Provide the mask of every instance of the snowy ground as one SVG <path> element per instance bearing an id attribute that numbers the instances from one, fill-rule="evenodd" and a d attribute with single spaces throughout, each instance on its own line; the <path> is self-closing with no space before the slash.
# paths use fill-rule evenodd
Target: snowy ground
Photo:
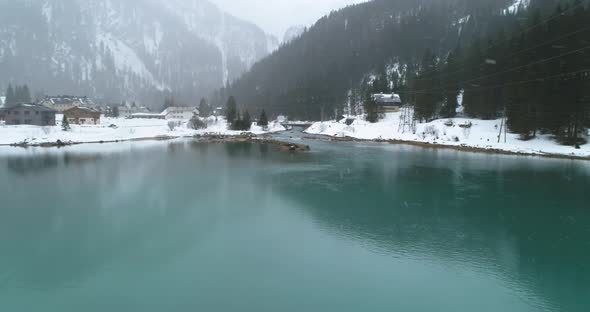
<path id="1" fill-rule="evenodd" d="M 579 150 L 569 146 L 564 146 L 557 143 L 548 135 L 540 135 L 535 139 L 528 141 L 522 141 L 517 134 L 508 133 L 506 143 L 504 143 L 504 134 L 498 144 L 498 137 L 501 120 L 482 120 L 462 118 L 451 119 L 455 126 L 444 125 L 448 120 L 437 120 L 427 123 L 417 125 L 415 134 L 409 131 L 403 132 L 399 129 L 401 113 L 391 113 L 377 123 L 372 124 L 358 118 L 349 126 L 345 125 L 345 120 L 338 121 L 320 122 L 315 123 L 305 131 L 306 133 L 324 135 L 335 137 L 348 137 L 366 140 L 398 140 L 412 142 L 418 142 L 460 147 L 467 147 L 492 150 L 499 150 L 507 152 L 530 154 L 555 154 L 580 157 L 590 157 L 590 144 L 583 145 Z M 470 129 L 462 128 L 458 125 L 469 121 L 473 124 Z"/>
<path id="2" fill-rule="evenodd" d="M 53 143 L 57 141 L 80 143 L 107 141 L 117 141 L 165 137 L 183 137 L 206 134 L 240 135 L 242 131 L 233 131 L 227 130 L 227 123 L 222 117 L 216 121 L 213 117 L 208 120 L 209 128 L 201 130 L 189 129 L 185 120 L 172 131 L 168 124 L 168 120 L 134 119 L 112 118 L 101 118 L 101 125 L 71 125 L 71 131 L 62 131 L 60 123 L 62 116 L 57 115 L 58 125 L 50 127 L 26 126 L 12 126 L 0 125 L 0 145 L 16 144 L 26 142 L 30 144 Z M 279 122 L 271 122 L 267 132 L 255 124 L 249 132 L 256 134 L 261 134 L 286 130 Z M 117 127 L 110 127 L 112 125 Z"/>

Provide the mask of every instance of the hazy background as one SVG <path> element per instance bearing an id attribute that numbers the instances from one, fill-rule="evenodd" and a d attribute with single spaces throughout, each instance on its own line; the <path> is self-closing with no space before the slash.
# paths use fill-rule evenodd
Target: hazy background
<path id="1" fill-rule="evenodd" d="M 365 2 L 367 0 L 210 0 L 226 11 L 238 17 L 255 23 L 267 32 L 276 36 L 281 40 L 285 32 L 289 27 L 299 25 L 310 25 L 322 16 L 327 14 L 332 10 L 340 8 L 350 4 Z"/>

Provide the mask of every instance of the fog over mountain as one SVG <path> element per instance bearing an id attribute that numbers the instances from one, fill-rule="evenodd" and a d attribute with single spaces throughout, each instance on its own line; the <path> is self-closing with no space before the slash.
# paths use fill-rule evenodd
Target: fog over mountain
<path id="1" fill-rule="evenodd" d="M 108 101 L 134 100 L 150 105 L 158 105 L 165 94 L 175 94 L 180 100 L 189 101 L 206 95 L 226 82 L 235 79 L 260 59 L 276 48 L 278 42 L 253 23 L 244 21 L 222 11 L 214 4 L 206 0 L 118 0 L 0 0 L 0 88 L 4 89 L 7 84 L 28 84 L 34 90 L 52 94 L 63 93 L 83 94 Z"/>
<path id="2" fill-rule="evenodd" d="M 339 9 L 351 4 L 366 2 L 366 0 L 274 0 L 270 1 L 264 0 L 211 0 L 225 10 L 239 17 L 255 23 L 278 38 L 283 38 L 286 32 L 292 27 L 298 25 L 310 26 L 318 19 L 334 10 Z"/>

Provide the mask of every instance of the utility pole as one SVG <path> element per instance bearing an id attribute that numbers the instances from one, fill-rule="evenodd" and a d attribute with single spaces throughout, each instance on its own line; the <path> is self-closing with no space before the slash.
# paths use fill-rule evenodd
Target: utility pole
<path id="1" fill-rule="evenodd" d="M 500 143 L 502 135 L 502 132 L 504 132 L 504 143 L 508 142 L 507 141 L 507 130 L 506 111 L 506 107 L 504 107 L 501 125 L 499 132 L 498 139 L 498 143 Z"/>
<path id="2" fill-rule="evenodd" d="M 402 109 L 402 114 L 400 118 L 400 122 L 399 126 L 398 131 L 399 132 L 405 133 L 406 131 L 407 130 L 411 132 L 415 132 L 415 127 L 414 112 L 413 108 L 409 105 L 403 105 L 401 109 Z"/>

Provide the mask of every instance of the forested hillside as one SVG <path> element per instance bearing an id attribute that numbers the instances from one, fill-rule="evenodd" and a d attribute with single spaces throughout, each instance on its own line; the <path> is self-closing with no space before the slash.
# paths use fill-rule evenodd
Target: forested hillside
<path id="1" fill-rule="evenodd" d="M 568 142 L 576 142 L 579 133 L 588 125 L 588 72 L 590 53 L 590 16 L 586 1 L 533 0 L 527 1 L 484 0 L 480 1 L 450 0 L 377 0 L 343 9 L 321 19 L 299 38 L 287 44 L 260 62 L 227 89 L 220 90 L 215 96 L 219 104 L 232 93 L 240 105 L 251 110 L 265 109 L 272 113 L 285 113 L 295 118 L 314 119 L 333 118 L 344 112 L 359 113 L 365 110 L 369 92 L 399 92 L 405 102 L 416 106 L 416 117 L 423 120 L 450 117 L 455 114 L 458 95 L 464 90 L 464 108 L 469 116 L 486 119 L 495 118 L 506 112 L 511 130 L 521 133 L 525 139 L 535 135 L 535 131 L 552 131 Z"/>

